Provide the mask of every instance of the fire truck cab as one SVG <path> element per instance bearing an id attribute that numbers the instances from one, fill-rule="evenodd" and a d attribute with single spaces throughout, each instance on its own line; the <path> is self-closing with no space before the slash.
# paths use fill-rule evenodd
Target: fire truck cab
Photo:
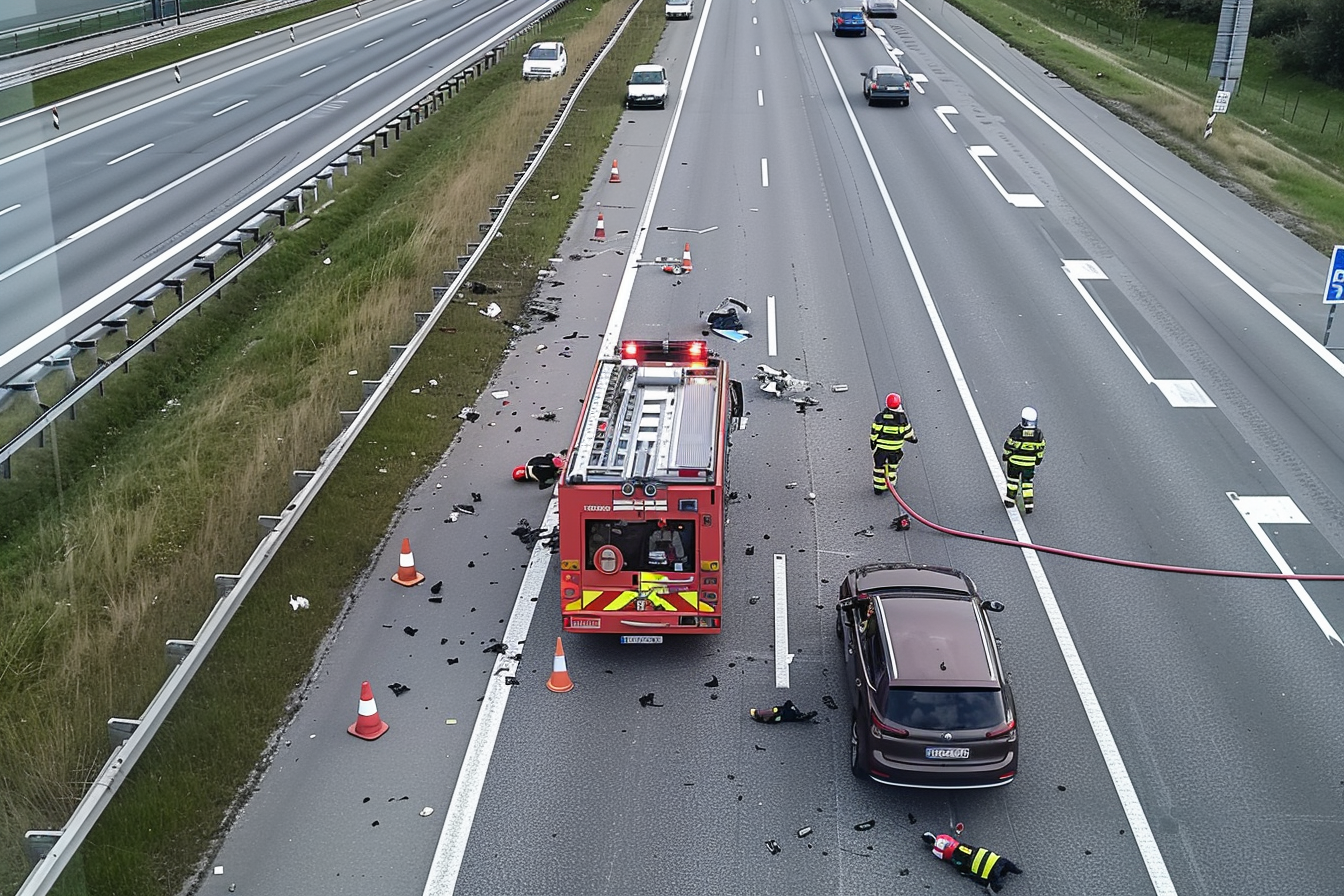
<path id="1" fill-rule="evenodd" d="M 704 342 L 628 341 L 621 344 L 620 357 L 599 359 L 558 488 L 560 535 L 562 626 L 565 632 L 615 633 L 626 643 L 660 643 L 664 634 L 719 632 L 722 618 L 725 470 L 729 433 L 741 415 L 741 385 L 728 379 L 726 362 L 709 352 Z"/>

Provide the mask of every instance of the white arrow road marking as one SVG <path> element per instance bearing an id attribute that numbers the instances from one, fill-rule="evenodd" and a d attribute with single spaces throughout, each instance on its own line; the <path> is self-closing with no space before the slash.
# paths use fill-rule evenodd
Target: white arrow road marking
<path id="1" fill-rule="evenodd" d="M 992 147 L 981 145 L 967 147 L 969 152 L 977 165 L 991 182 L 1006 201 L 1018 208 L 1043 208 L 1043 202 L 1032 193 L 1009 193 L 991 172 L 982 158 L 998 157 Z"/>
<path id="2" fill-rule="evenodd" d="M 1308 520 L 1289 496 L 1243 496 L 1228 491 L 1227 495 L 1280 572 L 1290 574 L 1294 572 L 1263 529 L 1263 525 L 1309 524 Z M 1344 642 L 1306 591 L 1301 580 L 1286 580 L 1289 586 L 1328 640 L 1343 647 Z"/>
<path id="3" fill-rule="evenodd" d="M 956 129 L 951 122 L 948 116 L 958 114 L 958 110 L 953 106 L 944 105 L 935 107 L 935 113 L 951 133 L 957 133 Z"/>
<path id="4" fill-rule="evenodd" d="M 1083 280 L 1105 280 L 1109 279 L 1096 263 L 1089 259 L 1064 260 L 1062 266 L 1066 276 L 1145 382 L 1157 386 L 1173 407 L 1217 407 L 1213 401 L 1195 380 L 1156 379 L 1146 367 L 1093 298 L 1089 291 L 1083 284 Z"/>

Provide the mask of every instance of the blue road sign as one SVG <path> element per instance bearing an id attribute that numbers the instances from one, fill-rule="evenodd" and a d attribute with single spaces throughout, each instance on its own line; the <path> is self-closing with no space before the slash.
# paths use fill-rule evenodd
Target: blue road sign
<path id="1" fill-rule="evenodd" d="M 1335 246 L 1333 256 L 1324 294 L 1324 304 L 1330 304 L 1344 303 L 1344 246 Z"/>

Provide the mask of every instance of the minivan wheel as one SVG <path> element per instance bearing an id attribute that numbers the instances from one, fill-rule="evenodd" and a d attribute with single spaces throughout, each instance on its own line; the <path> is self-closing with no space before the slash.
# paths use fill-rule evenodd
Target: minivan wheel
<path id="1" fill-rule="evenodd" d="M 865 777 L 865 771 L 861 768 L 859 756 L 857 725 L 857 720 L 852 718 L 851 725 L 851 742 L 850 747 L 851 769 L 853 775 L 857 778 L 861 778 Z"/>

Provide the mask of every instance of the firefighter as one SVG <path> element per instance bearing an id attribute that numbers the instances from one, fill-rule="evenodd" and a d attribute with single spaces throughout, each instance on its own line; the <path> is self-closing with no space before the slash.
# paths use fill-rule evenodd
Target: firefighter
<path id="1" fill-rule="evenodd" d="M 1005 508 L 1015 505 L 1020 486 L 1024 513 L 1031 514 L 1034 504 L 1034 492 L 1033 481 L 1035 470 L 1043 461 L 1045 438 L 1038 424 L 1037 410 L 1032 407 L 1023 407 L 1021 414 L 1021 423 L 1013 429 L 1005 441 L 1002 451 L 1002 457 L 1006 465 L 1007 486 L 1004 501 Z"/>
<path id="2" fill-rule="evenodd" d="M 526 464 L 516 467 L 513 472 L 514 481 L 533 481 L 538 483 L 540 488 L 544 489 L 554 484 L 564 466 L 565 461 L 564 457 L 551 453 L 541 456 L 535 456 L 529 459 Z"/>
<path id="3" fill-rule="evenodd" d="M 873 455 L 873 489 L 875 494 L 885 494 L 888 480 L 894 486 L 905 443 L 917 444 L 918 440 L 905 412 L 900 395 L 892 392 L 886 397 L 885 406 L 874 419 L 870 435 L 870 449 Z"/>
<path id="4" fill-rule="evenodd" d="M 935 835 L 930 831 L 922 834 L 923 841 L 932 847 L 933 854 L 939 858 L 950 863 L 960 874 L 985 884 L 996 894 L 1001 890 L 1004 874 L 1022 874 L 1022 869 L 1010 860 L 988 849 L 961 843 L 948 834 Z"/>

